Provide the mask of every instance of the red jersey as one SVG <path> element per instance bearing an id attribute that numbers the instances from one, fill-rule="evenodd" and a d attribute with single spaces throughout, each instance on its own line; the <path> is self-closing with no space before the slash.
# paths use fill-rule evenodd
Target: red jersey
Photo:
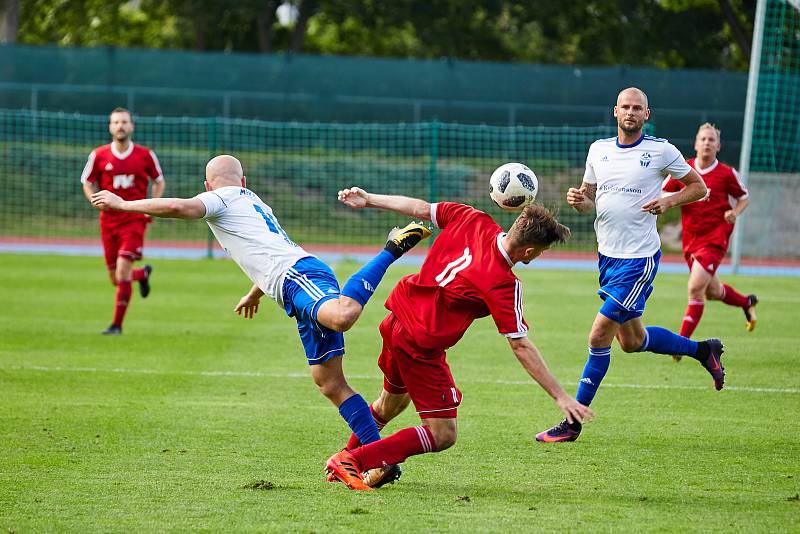
<path id="1" fill-rule="evenodd" d="M 709 168 L 701 169 L 696 166 L 695 157 L 687 161 L 703 179 L 708 189 L 707 195 L 703 199 L 681 206 L 682 236 L 684 253 L 693 253 L 705 247 L 715 247 L 727 251 L 729 239 L 735 225 L 725 222 L 724 213 L 732 208 L 728 197 L 742 200 L 748 197 L 748 191 L 741 182 L 735 169 L 716 160 Z M 663 191 L 676 192 L 686 186 L 669 176 L 664 182 Z"/>
<path id="2" fill-rule="evenodd" d="M 154 152 L 143 146 L 137 145 L 131 142 L 127 150 L 122 153 L 118 152 L 112 144 L 100 146 L 91 152 L 81 176 L 81 183 L 97 183 L 100 190 L 109 190 L 126 200 L 138 200 L 147 198 L 148 186 L 150 181 L 159 181 L 163 180 L 162 172 L 157 158 Z M 118 226 L 132 220 L 145 219 L 146 215 L 111 210 L 101 211 L 100 218 L 101 224 L 109 226 Z"/>
<path id="3" fill-rule="evenodd" d="M 415 345 L 424 349 L 446 349 L 456 344 L 474 320 L 491 314 L 500 333 L 510 337 L 525 337 L 529 328 L 522 315 L 522 286 L 512 271 L 512 262 L 502 247 L 503 229 L 487 214 L 462 204 L 444 202 L 432 205 L 432 221 L 442 232 L 435 240 L 418 274 L 404 277 L 392 291 L 385 305 L 396 316 Z"/>

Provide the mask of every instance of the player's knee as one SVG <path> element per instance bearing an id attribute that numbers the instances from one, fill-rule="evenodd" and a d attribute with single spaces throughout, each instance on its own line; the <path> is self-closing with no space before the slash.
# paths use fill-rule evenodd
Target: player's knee
<path id="1" fill-rule="evenodd" d="M 619 340 L 618 340 L 621 348 L 624 352 L 629 353 L 638 352 L 642 346 L 644 342 L 644 338 L 624 338 Z"/>
<path id="2" fill-rule="evenodd" d="M 345 397 L 349 396 L 350 388 L 344 379 L 335 379 L 328 377 L 323 378 L 315 377 L 315 382 L 321 394 L 336 404 Z"/>
<path id="3" fill-rule="evenodd" d="M 333 327 L 332 329 L 338 332 L 345 332 L 352 328 L 352 327 L 360 316 L 360 309 L 355 309 L 348 306 L 343 306 L 336 315 L 333 320 Z"/>
<path id="4" fill-rule="evenodd" d="M 445 450 L 451 447 L 456 443 L 457 437 L 457 431 L 455 427 L 448 427 L 442 428 L 430 428 L 433 435 L 435 444 L 435 451 L 437 452 Z"/>

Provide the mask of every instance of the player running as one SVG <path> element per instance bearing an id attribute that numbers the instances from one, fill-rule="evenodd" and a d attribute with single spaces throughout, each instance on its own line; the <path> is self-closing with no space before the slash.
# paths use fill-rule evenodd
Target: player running
<path id="1" fill-rule="evenodd" d="M 97 208 L 175 218 L 204 219 L 219 242 L 254 284 L 250 291 L 235 305 L 234 312 L 251 319 L 258 310 L 261 297 L 266 294 L 284 308 L 287 315 L 296 319 L 300 336 L 313 379 L 323 395 L 335 405 L 350 428 L 362 442 L 368 443 L 381 438 L 366 401 L 348 385 L 341 367 L 344 353 L 344 332 L 350 329 L 357 319 L 390 265 L 419 242 L 431 235 L 430 230 L 417 223 L 392 231 L 384 249 L 350 278 L 341 291 L 332 270 L 324 263 L 292 241 L 280 225 L 271 208 L 247 187 L 240 162 L 232 156 L 222 155 L 212 159 L 206 166 L 206 191 L 190 199 L 172 198 L 136 200 L 124 200 L 109 191 L 102 191 L 92 195 L 92 202 Z"/>
<path id="2" fill-rule="evenodd" d="M 507 338 L 511 349 L 526 371 L 553 398 L 569 422 L 586 422 L 594 413 L 568 395 L 548 369 L 539 351 L 528 338 L 528 326 L 522 314 L 522 285 L 511 269 L 518 262 L 529 263 L 555 243 L 565 243 L 571 232 L 541 206 L 527 206 L 507 233 L 488 215 L 469 206 L 450 202 L 433 203 L 406 197 L 371 194 L 359 188 L 350 188 L 339 192 L 340 201 L 353 208 L 379 208 L 430 221 L 443 230 L 433 244 L 419 273 L 402 278 L 385 303 L 390 313 L 379 326 L 384 345 L 377 364 L 384 374 L 383 391 L 370 408 L 380 429 L 413 402 L 422 423 L 365 446 L 357 435 L 352 435 L 345 450 L 331 457 L 326 466 L 331 481 L 340 480 L 352 489 L 368 491 L 400 476 L 397 464 L 414 455 L 445 450 L 455 444 L 457 409 L 462 399 L 446 361 L 446 350 L 458 342 L 475 319 L 491 315 L 500 333 Z M 389 467 L 371 472 L 366 484 L 363 472 L 385 466 Z"/>
<path id="3" fill-rule="evenodd" d="M 721 360 L 724 345 L 717 339 L 696 342 L 660 327 L 644 327 L 641 318 L 657 272 L 660 258 L 660 241 L 656 228 L 656 216 L 667 209 L 698 200 L 706 194 L 706 187 L 696 171 L 687 164 L 677 148 L 665 140 L 644 135 L 642 129 L 650 114 L 647 96 L 638 88 L 628 88 L 619 93 L 614 111 L 618 126 L 618 137 L 595 141 L 589 149 L 582 187 L 568 189 L 567 202 L 581 214 L 597 209 L 595 227 L 597 236 L 600 277 L 598 294 L 604 302 L 594 320 L 589 337 L 589 355 L 575 396 L 581 404 L 590 405 L 610 364 L 611 344 L 615 336 L 623 351 L 691 356 L 711 374 L 716 390 L 722 389 L 725 375 Z M 547 442 L 575 441 L 581 432 L 581 423 L 566 420 L 537 435 L 536 440 Z M 678 178 L 686 187 L 671 197 L 661 197 L 661 184 L 667 174 Z"/>
<path id="4" fill-rule="evenodd" d="M 112 191 L 125 200 L 147 199 L 148 187 L 152 181 L 151 198 L 158 198 L 162 196 L 165 186 L 163 175 L 155 153 L 146 147 L 134 144 L 130 139 L 135 128 L 131 113 L 126 109 L 118 107 L 111 112 L 109 120 L 109 131 L 112 137 L 112 143 L 98 147 L 91 152 L 81 176 L 83 191 L 87 199 L 91 202 L 91 197 L 98 189 Z M 134 269 L 133 262 L 141 260 L 145 230 L 150 218 L 144 215 L 104 209 L 99 216 L 105 259 L 111 283 L 116 286 L 115 307 L 112 323 L 102 334 L 109 335 L 121 335 L 124 318 L 132 295 L 132 281 L 138 282 L 140 295 L 145 299 L 150 291 L 149 279 L 152 269 L 150 265 Z"/>
<path id="5" fill-rule="evenodd" d="M 717 300 L 742 309 L 746 319 L 746 331 L 752 331 L 756 324 L 755 306 L 758 302 L 756 295 L 742 295 L 730 286 L 722 283 L 716 273 L 727 251 L 730 237 L 736 220 L 749 205 L 748 191 L 741 182 L 735 169 L 718 161 L 717 156 L 720 149 L 720 130 L 710 123 L 704 123 L 698 129 L 695 141 L 696 158 L 690 159 L 686 162 L 697 171 L 707 186 L 708 192 L 702 200 L 681 205 L 682 238 L 684 255 L 690 271 L 688 283 L 688 304 L 681 324 L 680 336 L 691 337 L 702 317 L 705 299 Z M 664 181 L 663 190 L 666 196 L 679 191 L 685 186 L 680 182 L 669 177 Z M 731 207 L 729 197 L 736 199 L 735 207 Z M 681 356 L 672 356 L 676 361 L 680 361 Z"/>

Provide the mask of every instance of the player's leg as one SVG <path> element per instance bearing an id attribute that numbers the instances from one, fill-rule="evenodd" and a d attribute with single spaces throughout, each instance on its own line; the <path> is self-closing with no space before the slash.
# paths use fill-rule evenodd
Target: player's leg
<path id="1" fill-rule="evenodd" d="M 389 238 L 383 250 L 348 279 L 341 292 L 342 298 L 327 304 L 324 310 L 319 311 L 320 321 L 328 327 L 341 332 L 349 330 L 360 315 L 363 308 L 372 296 L 389 266 L 418 243 L 431 235 L 431 231 L 419 223 L 411 223 L 402 229 L 395 229 L 389 234 Z"/>
<path id="2" fill-rule="evenodd" d="M 118 271 L 119 255 L 121 244 L 120 236 L 117 229 L 105 227 L 101 223 L 101 235 L 104 251 L 105 260 L 110 281 L 116 287 L 114 312 L 111 325 L 100 333 L 104 335 L 120 335 L 122 332 L 121 325 L 117 324 L 117 317 L 119 313 L 119 308 L 118 303 L 124 295 L 120 295 Z M 125 303 L 127 306 L 127 299 Z"/>
<path id="3" fill-rule="evenodd" d="M 688 290 L 688 302 L 682 322 L 679 334 L 684 337 L 691 338 L 703 314 L 706 294 L 714 276 L 706 270 L 700 262 L 693 261 L 687 286 Z"/>
<path id="4" fill-rule="evenodd" d="M 754 293 L 746 296 L 739 293 L 731 286 L 723 283 L 716 277 L 716 283 L 713 289 L 714 296 L 709 298 L 715 300 L 719 300 L 728 305 L 742 308 L 744 314 L 746 319 L 746 329 L 748 332 L 754 330 L 757 320 L 755 307 L 758 303 L 758 298 Z"/>

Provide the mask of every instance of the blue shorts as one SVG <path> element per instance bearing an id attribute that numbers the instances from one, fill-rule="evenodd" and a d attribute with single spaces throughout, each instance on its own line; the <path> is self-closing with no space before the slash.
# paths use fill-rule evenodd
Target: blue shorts
<path id="1" fill-rule="evenodd" d="M 316 319 L 319 306 L 325 301 L 340 297 L 340 290 L 337 279 L 332 271 L 326 264 L 314 257 L 307 257 L 301 259 L 287 271 L 283 286 L 284 307 L 287 315 L 296 319 L 299 333 L 309 365 L 320 364 L 334 357 L 344 355 L 344 333 L 334 331 L 318 323 Z"/>
<path id="2" fill-rule="evenodd" d="M 661 253 L 659 250 L 653 257 L 624 259 L 607 257 L 599 253 L 600 287 L 597 293 L 604 301 L 599 312 L 611 320 L 621 324 L 627 321 L 641 316 L 644 311 L 646 301 L 653 290 L 652 284 L 657 274 Z"/>

